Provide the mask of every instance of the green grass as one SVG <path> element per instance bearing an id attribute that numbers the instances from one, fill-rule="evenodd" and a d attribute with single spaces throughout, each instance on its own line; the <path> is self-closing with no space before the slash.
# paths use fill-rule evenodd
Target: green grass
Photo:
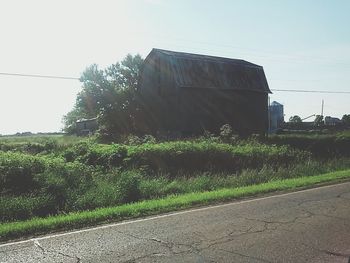
<path id="1" fill-rule="evenodd" d="M 72 213 L 65 215 L 55 216 L 44 218 L 35 218 L 31 220 L 0 224 L 0 240 L 7 240 L 18 237 L 50 232 L 55 230 L 70 229 L 111 221 L 118 221 L 123 219 L 156 214 L 188 208 L 195 205 L 202 205 L 230 200 L 238 198 L 276 191 L 287 190 L 291 190 L 302 187 L 307 187 L 316 184 L 350 178 L 350 169 L 347 170 L 334 172 L 319 175 L 280 180 L 276 180 L 265 183 L 235 188 L 229 188 L 205 192 L 197 192 L 180 195 L 174 195 L 159 199 L 143 201 L 114 207 L 102 208 L 90 211 Z"/>
<path id="2" fill-rule="evenodd" d="M 6 151 L 19 152 L 26 153 L 34 155 L 39 154 L 43 155 L 52 154 L 56 155 L 72 145 L 76 144 L 81 141 L 86 141 L 93 140 L 93 138 L 86 138 L 68 135 L 32 135 L 30 136 L 0 136 L 0 151 Z"/>
<path id="3" fill-rule="evenodd" d="M 0 142 L 15 143 L 24 143 L 28 142 L 35 143 L 44 143 L 51 140 L 55 141 L 59 144 L 72 144 L 80 141 L 85 139 L 84 137 L 80 137 L 73 135 L 68 135 L 57 134 L 53 135 L 40 135 L 20 136 L 0 136 Z"/>

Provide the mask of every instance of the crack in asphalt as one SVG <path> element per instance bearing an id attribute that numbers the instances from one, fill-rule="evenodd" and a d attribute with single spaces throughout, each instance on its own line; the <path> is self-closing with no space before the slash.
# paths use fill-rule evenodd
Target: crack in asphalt
<path id="1" fill-rule="evenodd" d="M 232 231 L 222 237 L 215 239 L 209 239 L 205 237 L 202 233 L 198 233 L 194 232 L 200 238 L 200 242 L 196 244 L 187 244 L 181 243 L 169 242 L 156 238 L 148 238 L 136 236 L 125 232 L 119 232 L 122 234 L 141 240 L 151 241 L 156 242 L 166 247 L 171 254 L 175 255 L 187 253 L 194 253 L 198 254 L 203 251 L 211 248 L 215 246 L 231 242 L 240 237 L 253 234 L 262 233 L 268 231 L 272 231 L 276 230 L 279 225 L 287 225 L 295 223 L 299 220 L 311 217 L 317 215 L 313 213 L 304 209 L 301 211 L 307 214 L 306 215 L 298 216 L 293 217 L 293 219 L 285 221 L 278 220 L 260 219 L 253 218 L 241 217 L 241 219 L 249 221 L 254 221 L 262 224 L 259 229 L 252 231 L 255 227 L 251 226 L 246 229 L 247 230 L 237 232 L 237 230 Z M 146 258 L 155 256 L 159 256 L 159 253 L 153 253 L 129 260 L 125 262 L 132 262 Z M 236 255 L 262 261 L 263 262 L 270 262 L 266 260 L 259 258 L 255 258 L 238 252 L 226 251 L 227 252 L 236 254 Z M 179 252 L 174 251 L 175 246 L 179 247 L 183 246 L 188 248 L 188 250 Z M 201 248 L 197 248 L 196 245 L 199 245 L 207 241 L 209 244 Z M 223 249 L 217 249 L 223 251 Z M 297 222 L 300 223 L 304 222 Z"/>
<path id="2" fill-rule="evenodd" d="M 305 200 L 301 201 L 295 200 L 289 197 L 283 197 L 284 199 L 288 199 L 289 201 L 296 202 L 298 206 L 300 206 L 307 203 L 317 202 L 324 201 L 328 201 L 334 199 L 342 199 L 349 200 L 350 198 L 345 197 L 342 195 L 349 194 L 350 194 L 350 192 L 349 191 L 345 191 L 341 193 L 340 193 L 335 196 L 330 196 L 329 198 L 321 199 L 313 199 Z"/>
<path id="3" fill-rule="evenodd" d="M 252 259 L 259 261 L 268 263 L 272 263 L 273 262 L 259 257 L 256 257 L 252 256 L 237 252 L 238 251 L 233 251 L 222 249 L 217 249 L 220 251 L 226 252 L 231 254 L 240 256 L 245 258 Z"/>
<path id="4" fill-rule="evenodd" d="M 258 230 L 252 231 L 251 230 L 255 227 L 249 227 L 247 230 L 243 231 L 239 231 L 242 233 L 235 233 L 238 231 L 233 231 L 222 237 L 215 239 L 209 240 L 205 240 L 210 243 L 206 246 L 198 250 L 201 251 L 202 251 L 213 247 L 217 245 L 220 245 L 225 244 L 231 242 L 240 237 L 245 235 L 252 234 L 260 233 L 264 232 L 268 230 L 275 230 L 273 229 L 269 229 L 268 224 L 265 224 L 264 222 L 263 228 Z"/>
<path id="5" fill-rule="evenodd" d="M 306 218 L 314 216 L 320 216 L 334 219 L 342 221 L 344 221 L 348 222 L 349 220 L 349 218 L 346 218 L 332 215 L 320 213 L 317 213 L 313 212 L 308 209 L 304 208 L 302 208 L 302 212 L 303 210 L 304 212 L 309 214 L 311 216 L 306 217 Z M 331 207 L 333 210 L 333 212 L 336 211 L 336 207 L 335 209 L 334 205 L 331 205 Z"/>
<path id="6" fill-rule="evenodd" d="M 297 202 L 297 206 L 300 207 L 305 204 L 308 203 L 324 201 L 329 201 L 333 199 L 335 200 L 340 198 L 341 199 L 350 200 L 350 198 L 343 197 L 343 195 L 348 194 L 350 193 L 349 191 L 345 191 L 335 196 L 330 197 L 326 199 L 319 200 L 314 199 L 312 200 L 294 201 Z M 302 218 L 308 218 L 314 216 L 321 216 L 330 218 L 343 221 L 347 221 L 350 219 L 327 214 L 320 213 L 316 213 L 311 211 L 310 210 L 305 208 L 301 208 L 302 211 L 308 214 L 308 216 Z M 334 204 L 330 204 L 330 208 L 332 211 L 330 212 L 335 212 L 337 209 Z M 292 199 L 291 199 L 287 198 L 292 201 L 294 200 Z"/>
<path id="7" fill-rule="evenodd" d="M 306 224 L 303 222 L 298 222 L 298 220 L 303 220 L 315 216 L 321 216 L 328 217 L 340 220 L 348 220 L 348 219 L 340 217 L 329 215 L 314 213 L 304 208 L 300 210 L 305 214 L 297 216 L 290 220 L 278 220 L 260 219 L 243 217 L 242 219 L 262 223 L 263 225 L 262 229 L 251 231 L 254 227 L 250 227 L 244 231 L 238 234 L 234 234 L 238 231 L 232 231 L 227 235 L 223 237 L 213 240 L 206 240 L 212 243 L 200 250 L 204 250 L 213 247 L 213 246 L 228 243 L 234 241 L 238 237 L 244 236 L 244 235 L 260 233 L 267 231 L 272 231 L 276 230 L 279 225 L 287 225 L 296 223 L 301 224 Z M 342 256 L 348 258 L 350 255 L 342 254 L 330 251 L 323 251 L 323 252 L 334 255 Z M 308 202 L 315 202 L 320 200 L 305 200 L 307 201 L 298 202 L 298 207 Z M 339 196 L 343 195 L 349 192 L 345 192 L 340 194 Z M 334 211 L 337 209 L 332 205 Z M 250 256 L 242 254 L 242 256 Z M 262 259 L 256 258 L 258 261 Z M 333 196 L 330 200 L 335 198 Z M 239 254 L 237 251 L 236 253 L 238 256 Z M 289 231 L 292 232 L 294 231 Z M 230 251 L 225 251 L 228 252 Z"/>
<path id="8" fill-rule="evenodd" d="M 77 256 L 73 256 L 63 253 L 59 251 L 57 251 L 46 249 L 40 244 L 38 240 L 34 240 L 33 243 L 34 241 L 34 246 L 38 248 L 42 251 L 43 254 L 49 253 L 53 253 L 58 254 L 62 256 L 67 257 L 72 259 L 76 259 L 76 263 L 80 263 L 82 259 Z"/>
<path id="9" fill-rule="evenodd" d="M 139 260 L 145 259 L 151 257 L 153 257 L 159 255 L 159 253 L 152 253 L 148 254 L 134 258 L 128 260 L 122 261 L 125 263 L 130 263 L 135 262 Z"/>
<path id="10" fill-rule="evenodd" d="M 305 243 L 300 243 L 309 248 L 325 254 L 334 256 L 339 257 L 345 258 L 350 260 L 350 254 L 338 252 L 332 251 L 325 249 L 321 249 L 310 245 Z"/>
<path id="11" fill-rule="evenodd" d="M 346 191 L 344 192 L 339 194 L 335 197 L 338 198 L 348 200 L 350 200 L 350 197 L 345 197 L 342 195 L 349 194 L 350 194 L 350 192 Z"/>
<path id="12" fill-rule="evenodd" d="M 200 250 L 195 247 L 194 244 L 188 244 L 175 242 L 171 242 L 165 241 L 155 237 L 149 238 L 134 235 L 120 231 L 117 231 L 118 233 L 140 240 L 156 242 L 166 248 L 172 255 L 176 255 L 188 253 L 195 253 L 198 257 L 202 258 L 203 257 L 199 254 Z M 133 262 L 147 258 L 157 256 L 166 256 L 166 254 L 164 254 L 157 252 L 153 252 L 155 253 L 151 253 L 144 255 L 129 260 L 123 261 L 126 262 Z M 184 251 L 178 251 L 180 252 L 175 251 L 176 247 L 181 248 L 179 247 L 184 247 L 188 249 Z"/>

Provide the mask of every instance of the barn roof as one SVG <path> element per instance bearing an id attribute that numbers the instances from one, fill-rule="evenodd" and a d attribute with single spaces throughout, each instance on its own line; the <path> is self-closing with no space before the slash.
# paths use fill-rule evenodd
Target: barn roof
<path id="1" fill-rule="evenodd" d="M 150 56 L 153 52 L 156 55 L 165 55 L 169 60 L 177 86 L 183 88 L 207 88 L 233 90 L 247 90 L 267 93 L 271 93 L 264 72 L 263 67 L 244 60 L 219 57 L 186 53 L 181 52 L 177 52 L 159 49 L 152 49 Z"/>

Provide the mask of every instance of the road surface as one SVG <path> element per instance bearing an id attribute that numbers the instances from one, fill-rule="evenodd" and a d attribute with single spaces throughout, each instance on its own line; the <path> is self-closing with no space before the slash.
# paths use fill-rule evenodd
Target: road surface
<path id="1" fill-rule="evenodd" d="M 154 217 L 101 226 L 94 228 L 42 237 L 19 242 L 0 244 L 0 262 L 136 262 L 345 262 L 349 262 L 350 252 L 350 182 L 273 196 L 190 210 Z"/>

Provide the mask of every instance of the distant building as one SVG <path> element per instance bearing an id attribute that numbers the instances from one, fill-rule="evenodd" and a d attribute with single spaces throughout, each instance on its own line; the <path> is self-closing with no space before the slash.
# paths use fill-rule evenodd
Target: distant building
<path id="1" fill-rule="evenodd" d="M 269 106 L 269 110 L 270 128 L 271 133 L 281 127 L 284 122 L 284 109 L 283 105 L 275 101 L 273 101 Z"/>
<path id="2" fill-rule="evenodd" d="M 328 126 L 334 126 L 338 125 L 343 123 L 342 122 L 339 118 L 328 116 L 326 116 L 324 120 L 324 124 Z"/>
<path id="3" fill-rule="evenodd" d="M 77 135 L 83 136 L 85 135 L 89 135 L 95 132 L 98 128 L 97 118 L 92 118 L 90 119 L 83 119 L 76 121 L 76 131 Z"/>
<path id="4" fill-rule="evenodd" d="M 271 93 L 264 72 L 263 67 L 243 60 L 218 57 L 170 51 L 157 49 L 153 49 L 146 58 L 141 71 L 138 90 L 144 115 L 137 121 L 139 125 L 143 122 L 142 132 L 151 133 L 199 134 L 205 131 L 218 132 L 222 125 L 229 124 L 238 133 L 243 135 L 252 134 L 265 134 L 268 130 L 268 93 Z"/>

